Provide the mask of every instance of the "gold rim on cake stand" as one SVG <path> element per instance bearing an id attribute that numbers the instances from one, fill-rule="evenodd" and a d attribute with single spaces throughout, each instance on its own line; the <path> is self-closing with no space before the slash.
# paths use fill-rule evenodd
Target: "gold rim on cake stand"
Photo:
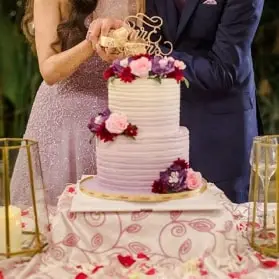
<path id="1" fill-rule="evenodd" d="M 94 176 L 90 176 L 83 179 L 79 182 L 79 188 L 82 193 L 86 195 L 91 197 L 109 200 L 127 201 L 132 202 L 162 202 L 166 201 L 182 199 L 191 198 L 195 196 L 197 196 L 203 193 L 207 188 L 207 182 L 204 178 L 203 180 L 203 185 L 197 189 L 189 191 L 179 192 L 180 193 L 160 194 L 148 194 L 144 195 L 122 194 L 113 194 L 100 192 L 92 190 L 89 190 L 82 186 L 83 183 L 88 180 L 94 179 Z"/>

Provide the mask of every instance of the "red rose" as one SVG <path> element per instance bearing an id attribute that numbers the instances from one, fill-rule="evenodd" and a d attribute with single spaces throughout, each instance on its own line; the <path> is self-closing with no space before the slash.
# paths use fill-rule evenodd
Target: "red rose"
<path id="1" fill-rule="evenodd" d="M 131 72 L 131 71 L 130 67 L 127 67 L 123 69 L 119 75 L 119 77 L 123 82 L 128 83 L 132 82 L 135 78 L 135 77 Z"/>
<path id="2" fill-rule="evenodd" d="M 109 67 L 103 74 L 103 78 L 106 80 L 108 80 L 115 75 L 113 68 L 114 67 Z"/>
<path id="3" fill-rule="evenodd" d="M 175 70 L 167 75 L 168 78 L 173 78 L 178 82 L 180 82 L 184 80 L 185 78 L 183 74 L 183 71 L 179 69 L 176 67 L 175 66 Z"/>

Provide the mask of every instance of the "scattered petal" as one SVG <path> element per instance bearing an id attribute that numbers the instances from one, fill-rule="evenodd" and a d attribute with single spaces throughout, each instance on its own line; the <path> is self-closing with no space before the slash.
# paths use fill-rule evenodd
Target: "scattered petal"
<path id="1" fill-rule="evenodd" d="M 131 267 L 135 262 L 135 260 L 130 256 L 129 255 L 127 256 L 118 255 L 117 257 L 122 266 L 126 267 L 127 268 Z"/>
<path id="2" fill-rule="evenodd" d="M 150 258 L 146 255 L 143 253 L 138 253 L 137 258 L 140 259 L 150 260 Z"/>
<path id="3" fill-rule="evenodd" d="M 152 268 L 150 269 L 144 274 L 148 275 L 152 275 L 156 274 L 156 272 L 155 268 Z"/>
<path id="4" fill-rule="evenodd" d="M 76 279 L 87 279 L 88 277 L 85 273 L 81 272 L 82 273 L 77 274 L 75 278 Z"/>
<path id="5" fill-rule="evenodd" d="M 93 274 L 97 273 L 100 269 L 105 268 L 103 267 L 105 266 L 100 265 L 96 266 L 92 271 L 92 275 Z"/>

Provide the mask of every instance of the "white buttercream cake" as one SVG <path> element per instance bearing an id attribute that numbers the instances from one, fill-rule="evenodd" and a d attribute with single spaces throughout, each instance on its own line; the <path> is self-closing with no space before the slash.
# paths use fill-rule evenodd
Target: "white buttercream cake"
<path id="1" fill-rule="evenodd" d="M 138 56 L 116 61 L 107 71 L 104 75 L 108 81 L 108 110 L 92 118 L 88 127 L 97 138 L 96 147 L 97 173 L 96 179 L 91 183 L 86 183 L 86 189 L 101 192 L 131 194 L 167 194 L 197 189 L 197 183 L 201 183 L 201 175 L 189 168 L 189 132 L 187 128 L 179 126 L 180 112 L 180 82 L 186 81 L 183 75 L 184 64 L 169 57 L 151 57 L 147 55 Z"/>

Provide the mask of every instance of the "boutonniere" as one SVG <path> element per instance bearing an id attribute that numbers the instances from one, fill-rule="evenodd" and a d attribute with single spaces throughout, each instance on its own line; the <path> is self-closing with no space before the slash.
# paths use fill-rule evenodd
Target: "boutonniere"
<path id="1" fill-rule="evenodd" d="M 206 0 L 201 4 L 208 5 L 217 5 L 217 1 L 215 0 Z"/>

